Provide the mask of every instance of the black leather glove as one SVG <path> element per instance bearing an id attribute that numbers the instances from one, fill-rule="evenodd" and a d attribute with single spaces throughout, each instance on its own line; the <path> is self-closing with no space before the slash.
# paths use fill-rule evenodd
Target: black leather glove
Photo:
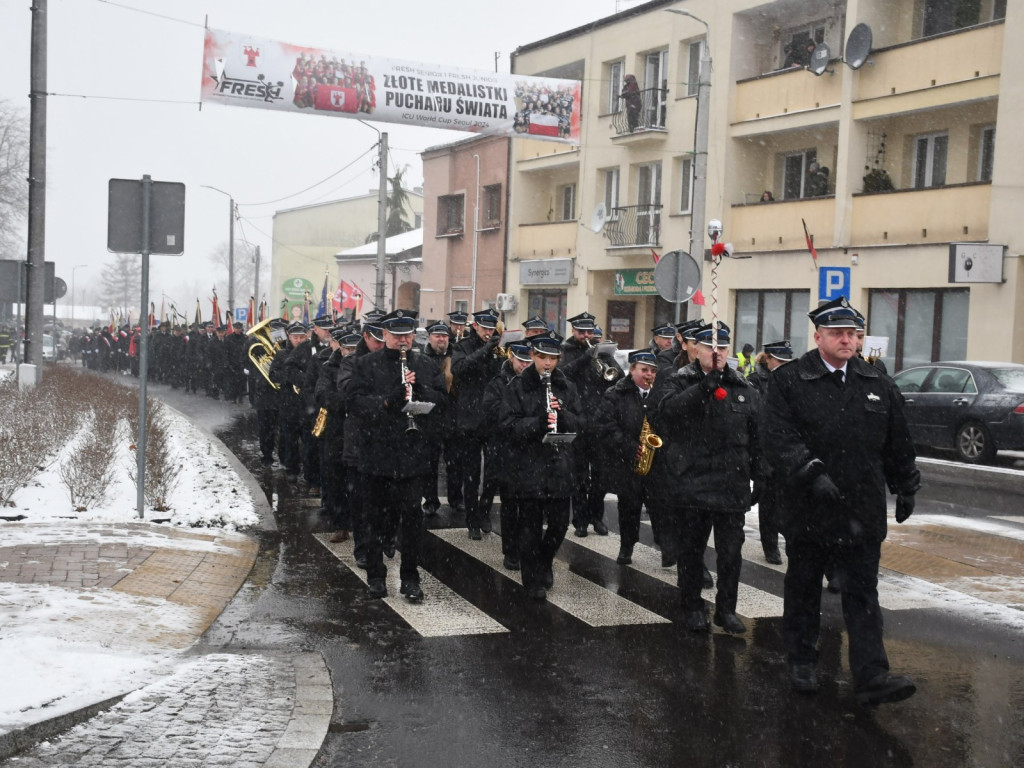
<path id="1" fill-rule="evenodd" d="M 500 336 L 496 333 L 486 342 L 485 346 L 488 351 L 491 352 L 496 349 L 500 342 Z"/>
<path id="2" fill-rule="evenodd" d="M 720 387 L 722 380 L 722 372 L 718 370 L 713 370 L 705 375 L 701 382 L 702 389 L 710 394 Z"/>
<path id="3" fill-rule="evenodd" d="M 839 489 L 828 475 L 823 473 L 816 476 L 809 486 L 810 493 L 815 502 L 822 506 L 836 504 L 842 500 L 842 495 Z"/>
<path id="4" fill-rule="evenodd" d="M 911 494 L 905 495 L 897 495 L 895 514 L 896 521 L 901 524 L 907 520 L 913 513 L 916 503 L 916 496 Z"/>
<path id="5" fill-rule="evenodd" d="M 764 482 L 755 478 L 752 483 L 751 500 L 751 505 L 759 504 L 760 501 L 763 496 L 764 486 Z"/>
<path id="6" fill-rule="evenodd" d="M 597 344 L 594 344 L 588 348 L 587 353 L 592 359 L 596 359 L 598 355 L 598 349 L 599 349 Z"/>

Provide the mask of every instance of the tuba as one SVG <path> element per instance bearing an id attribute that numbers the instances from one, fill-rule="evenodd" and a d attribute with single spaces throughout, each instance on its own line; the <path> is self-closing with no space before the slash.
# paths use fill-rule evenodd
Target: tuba
<path id="1" fill-rule="evenodd" d="M 639 446 L 636 455 L 633 468 L 634 473 L 641 476 L 646 476 L 651 470 L 655 450 L 663 446 L 663 440 L 652 431 L 648 420 L 645 414 L 639 438 Z"/>
<path id="2" fill-rule="evenodd" d="M 276 390 L 280 389 L 280 385 L 270 381 L 269 372 L 274 356 L 283 349 L 283 342 L 274 339 L 270 326 L 271 319 L 269 318 L 247 330 L 245 335 L 253 337 L 254 343 L 250 344 L 247 353 L 250 360 L 272 387 Z M 265 351 L 261 357 L 254 357 L 254 351 L 259 347 Z"/>

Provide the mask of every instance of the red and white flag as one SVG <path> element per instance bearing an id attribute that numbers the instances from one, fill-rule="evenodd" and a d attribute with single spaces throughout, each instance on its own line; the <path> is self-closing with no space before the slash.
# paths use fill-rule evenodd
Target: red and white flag
<path id="1" fill-rule="evenodd" d="M 546 114 L 537 114 L 535 113 L 530 115 L 528 133 L 535 136 L 558 137 L 558 125 L 559 119 L 556 115 Z"/>

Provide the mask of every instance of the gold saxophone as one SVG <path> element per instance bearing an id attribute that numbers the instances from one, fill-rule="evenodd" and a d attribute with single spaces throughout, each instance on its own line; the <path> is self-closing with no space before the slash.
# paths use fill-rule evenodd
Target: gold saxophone
<path id="1" fill-rule="evenodd" d="M 655 450 L 663 446 L 663 441 L 659 436 L 653 433 L 645 414 L 639 438 L 639 446 L 634 463 L 633 470 L 635 474 L 645 476 L 649 473 L 652 466 Z"/>
<path id="2" fill-rule="evenodd" d="M 328 412 L 326 408 L 321 407 L 318 413 L 313 427 L 311 431 L 313 436 L 318 438 L 321 437 L 325 429 L 327 420 Z"/>

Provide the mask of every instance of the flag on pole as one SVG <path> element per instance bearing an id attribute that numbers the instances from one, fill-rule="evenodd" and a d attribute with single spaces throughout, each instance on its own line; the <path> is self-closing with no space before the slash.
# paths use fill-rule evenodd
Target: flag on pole
<path id="1" fill-rule="evenodd" d="M 254 325 L 255 315 L 255 300 L 253 296 L 250 297 L 247 309 L 245 328 L 247 330 Z"/>
<path id="2" fill-rule="evenodd" d="M 308 327 L 310 323 L 310 299 L 309 292 L 305 290 L 304 295 L 303 324 Z"/>
<path id="3" fill-rule="evenodd" d="M 213 290 L 212 305 L 212 311 L 211 316 L 215 323 L 219 324 L 221 317 L 216 289 L 214 286 Z"/>
<path id="4" fill-rule="evenodd" d="M 329 312 L 327 303 L 328 289 L 328 275 L 325 271 L 325 276 L 322 288 L 322 291 L 316 314 L 316 320 L 328 315 Z"/>
<path id="5" fill-rule="evenodd" d="M 817 258 L 818 260 L 818 255 L 814 246 L 812 237 L 809 232 L 806 223 L 804 219 L 801 219 L 803 226 L 807 247 L 812 257 L 815 268 L 817 269 L 818 265 Z"/>
<path id="6" fill-rule="evenodd" d="M 288 320 L 288 302 L 287 298 L 283 298 L 280 305 L 281 311 L 281 316 L 283 320 Z"/>
<path id="7" fill-rule="evenodd" d="M 161 302 L 160 321 L 161 324 L 165 323 L 167 320 L 165 309 L 165 301 L 163 297 Z"/>
<path id="8" fill-rule="evenodd" d="M 659 262 L 661 257 L 660 256 L 657 252 L 652 249 L 651 251 L 654 263 L 656 266 Z"/>
<path id="9" fill-rule="evenodd" d="M 197 328 L 202 325 L 201 308 L 200 300 L 197 298 L 196 308 L 194 322 Z"/>
<path id="10" fill-rule="evenodd" d="M 706 302 L 705 298 L 699 288 L 695 293 L 691 300 L 694 305 L 705 306 Z"/>
<path id="11" fill-rule="evenodd" d="M 152 329 L 156 323 L 156 318 L 155 303 L 151 302 L 150 314 L 147 319 L 148 324 L 147 329 Z"/>

